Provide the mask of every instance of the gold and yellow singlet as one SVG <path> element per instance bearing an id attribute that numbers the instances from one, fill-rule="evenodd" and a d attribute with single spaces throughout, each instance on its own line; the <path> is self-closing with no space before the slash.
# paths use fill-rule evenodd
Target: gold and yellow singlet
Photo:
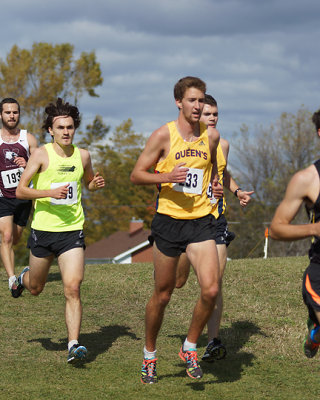
<path id="1" fill-rule="evenodd" d="M 177 129 L 175 122 L 172 121 L 167 124 L 170 132 L 170 149 L 169 153 L 165 159 L 157 163 L 155 167 L 155 173 L 169 173 L 178 163 L 186 163 L 185 167 L 189 168 L 186 181 L 185 183 L 165 183 L 158 185 L 159 194 L 157 200 L 156 209 L 158 213 L 164 214 L 176 219 L 193 219 L 200 218 L 209 214 L 212 210 L 212 206 L 207 195 L 207 189 L 210 182 L 212 166 L 208 135 L 206 125 L 200 122 L 200 135 L 195 142 L 188 142 L 184 141 Z"/>
<path id="2" fill-rule="evenodd" d="M 224 171 L 226 167 L 226 162 L 222 149 L 220 141 L 217 147 L 217 149 L 216 156 L 218 169 L 219 183 L 223 186 L 224 175 Z M 226 200 L 224 195 L 223 197 L 219 199 L 213 203 L 212 213 L 216 219 L 221 215 L 225 213 L 226 207 Z M 212 191 L 211 182 L 209 185 L 208 191 L 208 195 L 211 199 L 212 197 Z"/>

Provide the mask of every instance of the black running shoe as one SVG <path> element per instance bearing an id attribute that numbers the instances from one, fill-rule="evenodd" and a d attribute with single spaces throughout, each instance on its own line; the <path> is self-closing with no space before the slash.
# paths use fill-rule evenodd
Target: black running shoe
<path id="1" fill-rule="evenodd" d="M 309 334 L 307 334 L 304 340 L 303 345 L 304 354 L 309 358 L 313 358 L 317 353 L 319 348 L 319 344 L 314 343 L 311 339 Z"/>
<path id="2" fill-rule="evenodd" d="M 311 339 L 310 334 L 311 330 L 315 328 L 316 326 L 310 318 L 308 318 L 307 323 L 308 329 L 308 333 L 305 338 L 303 343 L 303 347 L 304 353 L 308 358 L 312 358 L 317 354 L 319 347 L 320 343 L 316 343 Z"/>
<path id="3" fill-rule="evenodd" d="M 10 290 L 11 292 L 12 297 L 16 298 L 20 297 L 24 289 L 24 287 L 22 283 L 22 277 L 24 273 L 30 270 L 30 268 L 29 267 L 25 267 L 14 284 L 12 286 Z"/>
<path id="4" fill-rule="evenodd" d="M 225 358 L 227 352 L 225 347 L 221 342 L 219 339 L 215 338 L 209 342 L 202 358 L 202 360 L 208 362 L 212 362 L 215 360 L 220 360 L 224 358 Z"/>

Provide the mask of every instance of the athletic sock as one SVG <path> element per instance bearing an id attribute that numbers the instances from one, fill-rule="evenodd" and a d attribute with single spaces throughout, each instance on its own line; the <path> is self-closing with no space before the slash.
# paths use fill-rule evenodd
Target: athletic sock
<path id="1" fill-rule="evenodd" d="M 144 349 L 144 358 L 150 360 L 150 359 L 154 359 L 156 358 L 156 354 L 157 350 L 155 350 L 151 352 L 149 352 L 146 348 L 145 346 Z"/>
<path id="2" fill-rule="evenodd" d="M 24 272 L 23 271 L 20 275 L 20 281 L 22 285 L 23 286 L 24 286 L 23 283 L 24 274 L 28 271 L 30 271 L 30 269 L 28 266 L 29 269 Z"/>
<path id="3" fill-rule="evenodd" d="M 73 345 L 79 344 L 78 341 L 79 340 L 71 340 L 68 344 L 68 351 L 70 351 L 70 349 L 71 349 Z"/>
<path id="4" fill-rule="evenodd" d="M 192 343 L 187 340 L 187 338 L 186 338 L 184 343 L 183 346 L 183 351 L 196 351 L 197 347 L 197 343 Z"/>
<path id="5" fill-rule="evenodd" d="M 11 289 L 13 284 L 15 283 L 17 279 L 15 275 L 14 275 L 10 277 L 9 277 L 8 281 L 9 285 L 9 289 Z"/>

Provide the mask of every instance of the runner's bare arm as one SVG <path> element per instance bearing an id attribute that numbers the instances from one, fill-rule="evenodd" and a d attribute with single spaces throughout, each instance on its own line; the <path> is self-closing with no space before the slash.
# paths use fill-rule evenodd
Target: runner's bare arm
<path id="1" fill-rule="evenodd" d="M 149 171 L 151 167 L 155 165 L 161 158 L 166 156 L 169 150 L 170 144 L 170 136 L 168 128 L 165 125 L 152 133 L 133 170 L 130 177 L 132 183 L 140 185 L 145 184 L 149 184 L 184 182 L 187 174 L 188 168 L 183 167 L 184 163 L 180 163 L 175 166 L 171 172 L 167 173 L 162 173 L 156 174 Z"/>
<path id="2" fill-rule="evenodd" d="M 29 149 L 30 155 L 37 147 L 37 141 L 34 135 L 27 133 L 27 139 L 29 147 Z M 17 166 L 25 168 L 27 161 L 24 157 L 15 157 L 14 162 Z"/>
<path id="3" fill-rule="evenodd" d="M 226 168 L 224 175 L 224 185 L 230 192 L 235 193 L 235 192 L 239 187 L 239 186 L 233 178 L 227 169 Z M 237 191 L 237 197 L 239 200 L 241 206 L 244 207 L 248 205 L 248 204 L 251 200 L 251 195 L 255 192 L 253 191 L 245 191 L 241 189 Z"/>
<path id="4" fill-rule="evenodd" d="M 84 172 L 83 179 L 88 190 L 93 191 L 97 190 L 104 187 L 105 185 L 105 181 L 103 177 L 102 177 L 98 171 L 96 174 L 94 174 L 92 166 L 91 158 L 90 154 L 87 150 L 83 149 L 79 149 L 81 157 L 84 170 Z"/>
<path id="5" fill-rule="evenodd" d="M 33 152 L 38 146 L 36 137 L 33 134 L 29 133 L 27 134 L 27 138 L 29 146 L 29 151 L 31 155 Z"/>
<path id="6" fill-rule="evenodd" d="M 68 185 L 62 186 L 55 189 L 43 190 L 38 190 L 28 186 L 29 184 L 35 174 L 39 171 L 46 168 L 48 161 L 48 155 L 46 150 L 43 146 L 39 148 L 35 149 L 30 157 L 25 169 L 21 177 L 20 181 L 16 190 L 16 197 L 22 199 L 33 199 L 49 197 L 53 197 L 58 199 L 65 198 L 68 192 Z"/>
<path id="7" fill-rule="evenodd" d="M 217 186 L 219 181 L 218 171 L 217 166 L 217 159 L 216 152 L 220 139 L 220 135 L 217 129 L 209 126 L 208 125 L 207 129 L 209 141 L 209 146 L 211 154 L 212 172 L 211 178 L 212 186 Z"/>
<path id="8" fill-rule="evenodd" d="M 311 166 L 304 170 L 296 173 L 289 182 L 284 198 L 278 207 L 276 211 L 270 226 L 270 237 L 277 240 L 296 240 L 306 238 L 312 236 L 320 235 L 320 223 L 310 224 L 291 224 L 299 210 L 302 203 L 308 199 L 314 202 L 316 199 L 314 193 L 319 193 L 319 182 L 318 182 L 316 191 L 314 188 L 316 180 L 319 180 L 315 167 Z"/>

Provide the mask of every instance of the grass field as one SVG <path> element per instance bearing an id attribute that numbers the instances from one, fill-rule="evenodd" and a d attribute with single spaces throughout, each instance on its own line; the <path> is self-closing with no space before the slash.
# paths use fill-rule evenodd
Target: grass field
<path id="1" fill-rule="evenodd" d="M 210 364 L 201 363 L 205 375 L 201 381 L 194 381 L 187 377 L 184 366 L 177 354 L 187 332 L 191 311 L 199 292 L 194 274 L 183 289 L 175 291 L 168 307 L 158 341 L 158 369 L 159 383 L 155 385 L 141 385 L 140 372 L 144 339 L 144 308 L 152 290 L 152 264 L 87 266 L 85 280 L 82 286 L 82 295 L 84 311 L 80 342 L 88 348 L 89 352 L 86 364 L 77 368 L 67 364 L 66 331 L 64 320 L 64 300 L 58 267 L 52 267 L 45 290 L 39 297 L 33 297 L 25 291 L 19 299 L 11 299 L 4 270 L 0 270 L 0 294 L 1 300 L 0 323 L 1 364 L 0 399 L 37 399 L 237 399 L 318 399 L 320 395 L 320 355 L 311 360 L 306 358 L 302 351 L 302 342 L 306 332 L 306 310 L 300 292 L 302 274 L 308 262 L 307 258 L 275 258 L 266 260 L 258 259 L 228 261 L 224 284 L 225 308 L 221 330 L 221 340 L 226 344 L 228 352 L 226 359 Z M 205 333 L 199 341 L 199 355 L 203 353 L 206 343 Z"/>

